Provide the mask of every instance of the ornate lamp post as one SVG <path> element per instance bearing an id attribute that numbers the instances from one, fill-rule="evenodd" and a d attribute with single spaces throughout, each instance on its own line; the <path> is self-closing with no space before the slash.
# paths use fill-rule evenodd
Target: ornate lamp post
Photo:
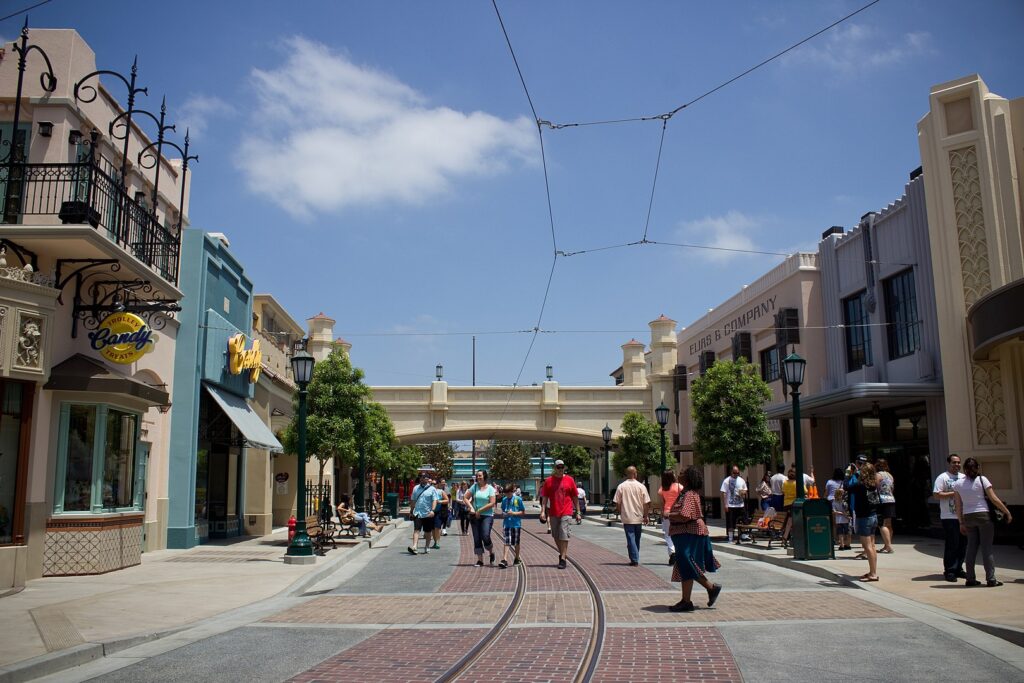
<path id="1" fill-rule="evenodd" d="M 552 381 L 553 379 L 553 366 L 551 365 L 547 365 L 546 368 L 546 377 L 547 381 Z"/>
<path id="2" fill-rule="evenodd" d="M 783 361 L 786 382 L 790 386 L 793 405 L 794 440 L 796 475 L 796 499 L 801 501 L 805 498 L 803 457 L 802 448 L 800 422 L 800 396 L 799 389 L 803 382 L 804 378 L 806 363 L 805 359 L 796 354 L 794 349 Z"/>
<path id="3" fill-rule="evenodd" d="M 295 534 L 286 552 L 285 562 L 289 564 L 311 564 L 315 562 L 312 544 L 306 532 L 305 512 L 306 484 L 305 472 L 306 454 L 306 423 L 307 415 L 306 408 L 307 388 L 312 378 L 315 361 L 312 355 L 304 349 L 295 353 L 291 360 L 294 379 L 298 387 L 299 405 L 298 436 L 298 472 L 296 513 L 296 529 Z"/>
<path id="4" fill-rule="evenodd" d="M 602 435 L 604 443 L 604 469 L 603 492 L 603 502 L 607 504 L 609 498 L 610 486 L 610 456 L 609 452 L 612 435 L 612 430 L 606 422 L 606 426 L 602 430 Z"/>
<path id="5" fill-rule="evenodd" d="M 442 381 L 443 377 L 443 365 L 438 363 L 435 367 L 435 373 L 436 381 Z"/>
<path id="6" fill-rule="evenodd" d="M 660 429 L 660 442 L 661 470 L 659 474 L 664 473 L 667 467 L 666 456 L 665 429 L 668 422 L 669 410 L 662 401 L 658 408 L 655 409 L 656 419 Z"/>

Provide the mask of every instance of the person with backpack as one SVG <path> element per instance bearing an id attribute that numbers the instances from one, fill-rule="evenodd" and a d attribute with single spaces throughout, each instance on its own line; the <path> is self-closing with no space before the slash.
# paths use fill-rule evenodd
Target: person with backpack
<path id="1" fill-rule="evenodd" d="M 414 524 L 414 529 L 412 537 L 412 545 L 407 548 L 407 552 L 412 555 L 417 555 L 417 547 L 419 535 L 422 531 L 425 541 L 424 554 L 429 553 L 429 546 L 434 526 L 434 520 L 440 495 L 433 486 L 427 473 L 421 473 L 420 482 L 413 490 L 411 496 L 411 514 Z"/>
<path id="2" fill-rule="evenodd" d="M 504 494 L 500 506 L 500 513 L 503 517 L 503 528 L 504 544 L 501 561 L 498 566 L 503 569 L 509 567 L 508 558 L 509 549 L 513 550 L 513 565 L 521 564 L 520 553 L 520 544 L 522 517 L 525 513 L 525 505 L 520 495 L 516 493 L 516 486 L 510 483 L 504 490 Z"/>
<path id="3" fill-rule="evenodd" d="M 878 509 L 880 502 L 877 473 L 874 466 L 868 462 L 860 466 L 858 474 L 847 481 L 845 488 L 852 500 L 855 516 L 855 530 L 863 548 L 863 553 L 868 561 L 869 571 L 859 578 L 864 582 L 874 582 L 879 580 L 877 572 L 877 551 L 875 545 L 875 535 L 878 528 Z"/>

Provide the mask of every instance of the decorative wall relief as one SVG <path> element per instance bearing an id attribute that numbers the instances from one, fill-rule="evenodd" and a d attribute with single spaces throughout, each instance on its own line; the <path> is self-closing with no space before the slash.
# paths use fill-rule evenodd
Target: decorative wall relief
<path id="1" fill-rule="evenodd" d="M 977 444 L 982 445 L 1007 444 L 1007 430 L 1003 392 L 1001 363 L 997 361 L 987 361 L 972 364 L 972 376 Z"/>
<path id="2" fill-rule="evenodd" d="M 951 177 L 965 304 L 969 307 L 991 290 L 991 274 L 976 148 L 970 146 L 949 152 Z"/>
<path id="3" fill-rule="evenodd" d="M 27 369 L 41 369 L 42 363 L 43 319 L 37 316 L 27 315 L 21 315 L 19 321 L 15 345 L 15 365 Z"/>

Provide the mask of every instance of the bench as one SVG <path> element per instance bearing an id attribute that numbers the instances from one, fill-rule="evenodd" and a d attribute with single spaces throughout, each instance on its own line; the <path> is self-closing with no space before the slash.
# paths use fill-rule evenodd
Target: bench
<path id="1" fill-rule="evenodd" d="M 372 501 L 371 504 L 369 514 L 371 521 L 378 524 L 387 524 L 391 519 L 379 501 Z"/>
<path id="2" fill-rule="evenodd" d="M 337 547 L 335 536 L 336 530 L 335 525 L 331 522 L 322 523 L 315 514 L 306 518 L 306 532 L 312 542 L 314 550 L 317 554 L 322 555 L 326 553 L 326 546 L 329 542 L 333 549 Z"/>
<path id="3" fill-rule="evenodd" d="M 756 544 L 758 538 L 763 538 L 768 540 L 768 548 L 771 549 L 772 542 L 781 542 L 789 513 L 790 512 L 780 511 L 771 519 L 766 527 L 759 526 L 757 522 L 763 517 L 763 513 L 749 523 L 740 523 L 736 525 L 736 530 L 740 535 L 745 534 L 749 535 L 751 544 Z"/>

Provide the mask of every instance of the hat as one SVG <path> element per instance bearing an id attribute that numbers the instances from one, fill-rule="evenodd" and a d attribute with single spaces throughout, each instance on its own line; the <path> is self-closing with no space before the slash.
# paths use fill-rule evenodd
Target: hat
<path id="1" fill-rule="evenodd" d="M 864 454 L 859 454 L 855 460 L 859 463 L 866 463 L 868 460 L 867 456 Z"/>
<path id="2" fill-rule="evenodd" d="M 554 466 L 556 467 L 563 466 L 563 468 L 565 464 L 564 461 L 559 459 L 554 462 Z"/>

